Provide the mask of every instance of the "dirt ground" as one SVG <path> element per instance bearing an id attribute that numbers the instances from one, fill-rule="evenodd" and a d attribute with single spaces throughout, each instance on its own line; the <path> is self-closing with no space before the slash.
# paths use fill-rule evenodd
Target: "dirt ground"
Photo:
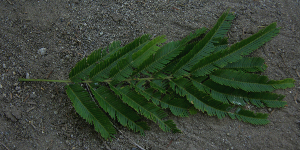
<path id="1" fill-rule="evenodd" d="M 73 0 L 40 0 L 0 0 L 0 7 L 0 145 L 0 149 L 7 150 L 29 150 L 33 149 L 46 150 L 70 149 L 74 150 L 89 149 L 115 149 L 136 150 L 140 149 L 134 143 L 145 149 L 157 150 L 162 149 L 187 149 L 191 150 L 202 149 L 265 149 L 300 149 L 300 40 L 300 2 L 296 0 L 180 0 L 135 0 L 125 1 L 117 0 L 113 1 Z M 252 54 L 264 58 L 268 67 L 265 73 L 271 79 L 295 78 L 296 82 L 295 88 L 276 91 L 278 93 L 286 95 L 287 107 L 280 109 L 261 109 L 260 111 L 269 113 L 270 124 L 263 126 L 256 126 L 229 118 L 219 119 L 200 113 L 187 118 L 171 117 L 183 133 L 179 134 L 165 133 L 155 124 L 149 121 L 151 130 L 146 132 L 145 137 L 133 132 L 115 122 L 115 124 L 120 131 L 112 141 L 105 141 L 87 122 L 77 115 L 65 92 L 63 83 L 36 83 L 31 82 L 21 83 L 17 81 L 19 77 L 59 79 L 68 79 L 68 74 L 75 63 L 96 49 L 106 46 L 111 42 L 117 40 L 122 41 L 123 45 L 144 34 L 148 33 L 154 35 L 166 35 L 169 41 L 179 40 L 197 28 L 206 27 L 212 28 L 221 14 L 229 8 L 237 15 L 229 34 L 230 43 L 234 43 L 255 33 L 264 26 L 276 21 L 281 29 L 280 34 Z"/>

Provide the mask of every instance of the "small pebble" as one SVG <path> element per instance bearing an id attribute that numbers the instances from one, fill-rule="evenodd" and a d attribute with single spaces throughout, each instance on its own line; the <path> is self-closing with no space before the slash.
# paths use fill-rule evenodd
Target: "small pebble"
<path id="1" fill-rule="evenodd" d="M 17 120 L 15 116 L 14 117 L 10 111 L 5 111 L 7 112 L 4 112 L 7 118 L 11 119 L 13 122 L 16 122 Z"/>
<path id="2" fill-rule="evenodd" d="M 57 113 L 58 115 L 58 111 L 54 111 L 55 116 Z"/>
<path id="3" fill-rule="evenodd" d="M 18 91 L 22 88 L 20 86 L 16 86 L 15 89 L 17 91 Z"/>
<path id="4" fill-rule="evenodd" d="M 271 112 L 273 110 L 270 108 L 268 108 L 268 111 Z"/>
<path id="5" fill-rule="evenodd" d="M 3 68 L 6 69 L 6 64 L 3 64 Z"/>
<path id="6" fill-rule="evenodd" d="M 1 83 L 0 86 L 1 89 L 3 87 Z"/>
<path id="7" fill-rule="evenodd" d="M 119 22 L 118 21 L 122 20 L 123 17 L 119 14 L 112 13 L 111 15 L 110 13 L 110 15 L 115 22 Z"/>
<path id="8" fill-rule="evenodd" d="M 29 73 L 26 73 L 26 79 L 30 79 Z"/>
<path id="9" fill-rule="evenodd" d="M 38 96 L 34 93 L 36 92 L 32 92 L 32 94 L 30 94 L 30 98 L 36 98 Z"/>
<path id="10" fill-rule="evenodd" d="M 70 144 L 69 140 L 66 140 L 66 143 L 69 144 Z"/>
<path id="11" fill-rule="evenodd" d="M 41 48 L 38 50 L 38 54 L 43 55 L 45 55 L 47 50 L 46 48 Z"/>

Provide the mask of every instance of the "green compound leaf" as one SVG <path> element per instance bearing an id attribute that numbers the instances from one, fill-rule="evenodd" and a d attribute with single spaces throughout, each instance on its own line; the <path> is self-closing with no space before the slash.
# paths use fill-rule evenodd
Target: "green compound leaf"
<path id="1" fill-rule="evenodd" d="M 116 66 L 120 60 L 121 60 L 127 57 L 127 56 L 131 56 L 134 52 L 136 52 L 144 47 L 143 46 L 147 44 L 150 37 L 149 35 L 144 35 L 136 39 L 132 42 L 120 49 L 112 55 L 107 59 L 103 61 L 96 65 L 92 71 L 90 73 L 89 78 L 94 81 L 102 81 L 109 78 L 110 72 L 110 70 Z"/>
<path id="2" fill-rule="evenodd" d="M 215 70 L 222 68 L 228 64 L 229 63 L 235 62 L 243 58 L 242 57 L 242 56 L 247 55 L 255 50 L 270 40 L 279 33 L 279 28 L 276 28 L 276 23 L 273 23 L 264 29 L 244 40 L 240 42 L 233 45 L 229 48 L 222 50 L 202 59 L 193 66 L 191 70 L 192 75 L 197 76 L 203 76 L 209 74 Z"/>
<path id="3" fill-rule="evenodd" d="M 264 76 L 260 76 L 255 74 L 246 73 L 241 71 L 227 70 L 218 70 L 211 74 L 210 77 L 213 81 L 222 85 L 224 85 L 250 92 L 258 92 L 273 91 L 277 89 L 282 89 L 294 87 L 294 80 L 289 78 L 287 79 L 275 81 L 276 80 L 269 80 L 268 77 Z"/>
<path id="4" fill-rule="evenodd" d="M 106 139 L 112 137 L 116 132 L 107 115 L 116 120 L 122 125 L 142 134 L 149 128 L 141 116 L 151 120 L 158 124 L 163 131 L 181 132 L 172 120 L 167 119 L 168 115 L 164 110 L 166 109 L 176 116 L 187 117 L 200 111 L 204 112 L 211 116 L 222 118 L 229 116 L 230 118 L 257 125 L 263 125 L 268 123 L 267 114 L 253 112 L 242 108 L 250 103 L 259 108 L 267 107 L 276 108 L 284 107 L 287 103 L 282 99 L 286 96 L 273 93 L 270 91 L 294 87 L 294 79 L 286 79 L 275 81 L 254 73 L 263 71 L 267 68 L 263 59 L 256 57 L 244 57 L 263 45 L 279 33 L 279 28 L 273 23 L 248 38 L 230 46 L 226 35 L 234 18 L 233 13 L 225 12 L 210 31 L 205 35 L 207 28 L 201 28 L 188 35 L 184 39 L 167 43 L 165 36 L 158 36 L 150 41 L 150 35 L 143 35 L 121 48 L 120 42 L 113 42 L 106 48 L 97 50 L 87 57 L 78 62 L 68 75 L 73 84 L 67 85 L 67 93 L 77 113 L 90 123 L 94 125 L 96 130 Z M 88 83 L 91 93 L 84 88 L 77 83 Z M 100 104 L 94 103 L 93 98 Z"/>
<path id="5" fill-rule="evenodd" d="M 229 113 L 229 115 L 232 119 L 236 119 L 241 120 L 245 122 L 252 123 L 250 124 L 263 125 L 267 124 L 271 121 L 267 120 L 268 115 L 267 114 L 259 113 L 256 114 L 251 111 L 242 109 L 243 108 L 239 108 L 234 112 L 236 113 Z"/>
<path id="6" fill-rule="evenodd" d="M 144 61 L 145 60 L 153 55 L 159 48 L 157 45 L 163 42 L 165 42 L 166 39 L 163 38 L 166 36 L 159 36 L 148 43 L 142 48 L 138 51 L 131 55 L 129 55 L 125 58 L 118 62 L 116 66 L 113 68 L 112 69 L 110 73 L 110 78 L 115 82 L 119 82 L 124 80 L 130 76 L 133 72 L 133 67 L 136 68 L 138 68 Z"/>
<path id="7" fill-rule="evenodd" d="M 97 107 L 96 103 L 94 102 L 87 91 L 82 87 L 78 84 L 71 84 L 66 86 L 67 89 L 66 92 L 69 98 L 72 102 L 75 109 L 77 113 L 89 123 L 94 125 L 96 131 L 101 133 L 101 136 L 107 139 L 108 138 L 113 137 L 113 134 L 116 134 L 116 131 L 109 119 L 101 109 Z"/>
<path id="8" fill-rule="evenodd" d="M 194 86 L 199 90 L 207 93 L 211 95 L 212 98 L 223 103 L 229 104 L 230 103 L 236 105 L 246 106 L 246 103 L 250 103 L 258 107 L 266 107 L 264 106 L 271 107 L 276 107 L 274 108 L 284 107 L 287 103 L 284 101 L 282 101 L 285 96 L 267 92 L 247 92 L 239 89 L 235 89 L 227 86 L 221 85 L 212 81 L 211 79 L 208 80 L 202 83 L 200 81 L 200 83 L 195 80 L 192 81 Z"/>
<path id="9" fill-rule="evenodd" d="M 126 126 L 135 131 L 136 132 L 140 132 L 143 136 L 144 134 L 144 130 L 148 130 L 149 128 L 145 122 L 140 122 L 141 119 L 139 115 L 130 107 L 124 103 L 106 87 L 103 86 L 95 90 L 91 88 L 91 90 L 93 94 L 99 103 L 99 104 L 114 120 L 116 116 L 118 120 L 123 126 Z"/>
<path id="10" fill-rule="evenodd" d="M 188 71 L 190 71 L 192 67 L 193 66 L 202 59 L 208 56 L 212 53 L 214 52 L 215 48 L 214 44 L 219 43 L 219 39 L 224 37 L 230 28 L 231 27 L 231 23 L 234 18 L 234 15 L 230 13 L 226 12 L 220 18 L 212 30 L 211 29 L 204 38 L 194 46 L 192 50 L 186 55 L 182 58 L 173 70 L 173 77 L 177 77 L 188 74 L 187 70 Z"/>
<path id="11" fill-rule="evenodd" d="M 225 66 L 224 69 L 233 69 L 238 71 L 249 72 L 264 72 L 267 67 L 264 63 L 264 59 L 257 57 L 245 57 L 238 61 L 233 63 L 231 63 Z"/>
<path id="12" fill-rule="evenodd" d="M 170 84 L 173 89 L 174 90 L 179 94 L 186 97 L 195 107 L 203 112 L 205 112 L 209 115 L 215 115 L 220 119 L 228 115 L 233 119 L 237 118 L 238 119 L 243 121 L 246 122 L 259 125 L 267 124 L 269 122 L 267 119 L 268 114 L 262 114 L 260 113 L 256 114 L 250 111 L 239 108 L 233 114 L 231 111 L 233 107 L 231 105 L 220 102 L 213 99 L 208 95 L 198 90 L 197 89 L 197 88 L 192 85 L 192 83 L 187 80 L 182 78 L 182 79 L 170 81 Z"/>
<path id="13" fill-rule="evenodd" d="M 69 75 L 70 80 L 74 82 L 80 82 L 83 80 L 88 79 L 87 75 L 89 74 L 91 70 L 95 67 L 98 62 L 105 60 L 111 55 L 115 53 L 120 47 L 120 42 L 118 41 L 116 41 L 109 45 L 107 49 L 110 53 L 106 54 L 106 49 L 99 49 L 93 52 L 89 55 L 87 59 L 85 58 L 83 59 L 75 65 L 75 66 L 71 71 Z"/>
<path id="14" fill-rule="evenodd" d="M 153 121 L 158 123 L 160 128 L 164 131 L 168 132 L 172 131 L 173 133 L 180 132 L 181 132 L 176 126 L 172 120 L 170 120 L 164 121 L 163 119 L 168 116 L 167 115 L 165 112 L 158 107 L 152 103 L 149 103 L 143 96 L 132 90 L 131 89 L 129 86 L 127 86 L 120 88 L 116 88 L 112 86 L 110 86 L 113 91 L 118 95 L 122 97 L 123 102 L 124 102 L 130 106 L 138 112 L 143 115 L 147 118 L 153 120 Z"/>

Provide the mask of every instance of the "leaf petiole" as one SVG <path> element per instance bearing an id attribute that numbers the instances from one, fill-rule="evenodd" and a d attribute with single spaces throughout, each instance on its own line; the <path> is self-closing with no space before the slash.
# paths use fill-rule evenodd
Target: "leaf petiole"
<path id="1" fill-rule="evenodd" d="M 69 83 L 75 83 L 70 80 L 57 80 L 41 79 L 31 79 L 19 78 L 19 81 L 30 82 L 30 81 L 37 82 L 54 82 Z M 169 77 L 161 78 L 135 78 L 123 80 L 127 82 L 129 81 L 136 80 L 134 81 L 150 80 L 154 80 L 159 79 L 163 80 L 166 79 L 170 79 L 174 77 L 167 76 Z M 92 83 L 95 81 L 87 80 L 86 81 L 78 82 L 79 83 Z M 104 80 L 101 82 L 105 82 L 109 83 L 113 81 L 110 79 L 106 79 L 108 80 Z"/>

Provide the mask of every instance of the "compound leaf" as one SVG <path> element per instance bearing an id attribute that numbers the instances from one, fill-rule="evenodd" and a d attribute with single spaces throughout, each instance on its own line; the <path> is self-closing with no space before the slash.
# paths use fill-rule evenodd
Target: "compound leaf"
<path id="1" fill-rule="evenodd" d="M 267 76 L 260 76 L 255 74 L 247 73 L 241 71 L 227 70 L 223 69 L 225 70 L 218 70 L 211 74 L 210 77 L 214 82 L 224 85 L 250 92 L 258 92 L 273 91 L 277 89 L 282 89 L 294 87 L 294 80 L 289 78 L 287 79 L 275 81 L 276 80 L 269 80 Z"/>
<path id="2" fill-rule="evenodd" d="M 177 77 L 189 74 L 188 71 L 190 71 L 192 67 L 193 66 L 202 59 L 208 56 L 212 53 L 214 52 L 215 48 L 214 43 L 219 43 L 219 39 L 224 37 L 230 28 L 231 23 L 234 18 L 234 15 L 230 13 L 226 12 L 221 16 L 216 24 L 207 34 L 201 41 L 197 43 L 189 53 L 182 58 L 173 70 L 172 72 L 174 77 Z"/>
<path id="3" fill-rule="evenodd" d="M 89 123 L 94 125 L 96 132 L 100 132 L 101 136 L 107 139 L 108 138 L 113 137 L 113 134 L 116 134 L 116 131 L 109 119 L 106 115 L 96 104 L 92 99 L 87 91 L 82 87 L 78 84 L 71 84 L 66 86 L 67 89 L 66 92 L 68 96 L 72 102 L 75 109 L 77 113 Z"/>
<path id="4" fill-rule="evenodd" d="M 248 54 L 255 50 L 270 40 L 279 33 L 279 28 L 276 28 L 276 23 L 272 23 L 272 24 L 257 33 L 242 41 L 233 45 L 229 48 L 222 50 L 202 59 L 193 66 L 191 70 L 192 75 L 197 76 L 203 76 L 209 74 L 215 70 L 222 68 L 228 64 L 229 63 L 235 62 L 241 59 L 242 57 L 243 56 Z"/>
<path id="5" fill-rule="evenodd" d="M 99 104 L 103 109 L 106 113 L 107 112 L 114 120 L 116 116 L 118 120 L 123 126 L 126 126 L 135 131 L 136 132 L 140 132 L 143 136 L 144 134 L 144 130 L 148 130 L 149 128 L 145 122 L 140 122 L 141 118 L 140 117 L 132 108 L 127 105 L 115 95 L 106 87 L 102 86 L 96 90 L 95 91 L 92 87 L 91 90 L 92 92 Z"/>

